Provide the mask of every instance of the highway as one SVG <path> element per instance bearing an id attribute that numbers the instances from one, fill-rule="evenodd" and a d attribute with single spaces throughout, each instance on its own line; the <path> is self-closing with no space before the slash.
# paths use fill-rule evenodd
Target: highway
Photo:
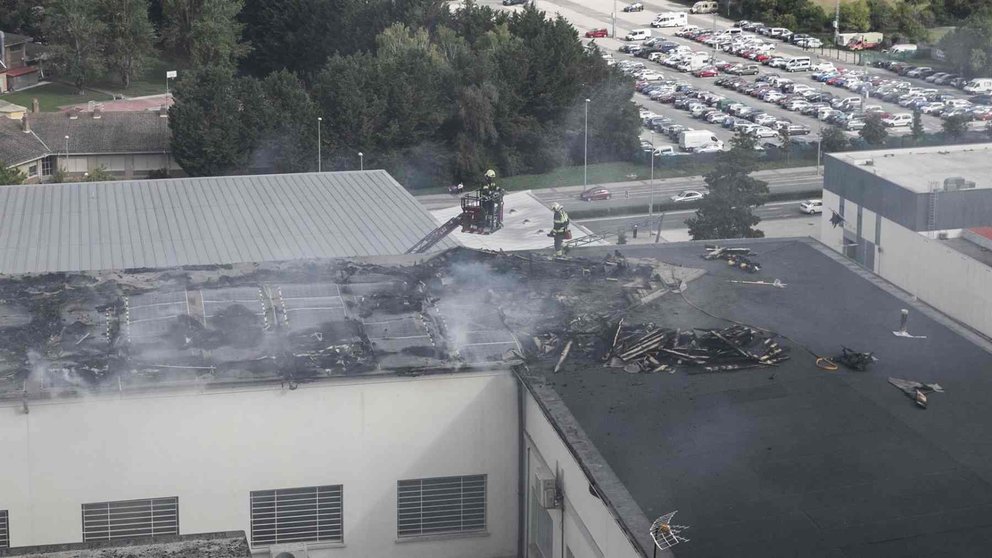
<path id="1" fill-rule="evenodd" d="M 689 189 L 693 190 L 706 191 L 702 176 L 694 176 L 664 179 L 657 179 L 653 185 L 647 180 L 616 183 L 603 185 L 611 191 L 613 198 L 609 200 L 581 201 L 579 196 L 583 190 L 583 186 L 571 186 L 534 190 L 533 194 L 546 205 L 556 202 L 561 203 L 570 211 L 581 211 L 587 209 L 617 209 L 647 204 L 653 197 L 656 202 L 667 200 L 680 191 Z M 768 182 L 770 193 L 798 193 L 822 190 L 823 177 L 816 174 L 814 166 L 753 172 L 752 176 Z M 458 197 L 446 194 L 432 194 L 417 197 L 419 201 L 429 210 L 453 206 L 458 203 Z"/>
<path id="2" fill-rule="evenodd" d="M 582 225 L 595 233 L 615 233 L 620 229 L 630 232 L 636 223 L 642 233 L 656 227 L 659 215 L 650 216 L 645 214 L 620 217 L 607 217 L 587 219 L 576 219 L 577 223 Z M 809 218 L 798 211 L 799 202 L 795 201 L 769 203 L 754 210 L 754 214 L 764 220 L 773 220 L 797 218 Z M 686 228 L 686 220 L 696 213 L 694 209 L 665 212 L 662 221 L 662 230 L 669 230 Z"/>

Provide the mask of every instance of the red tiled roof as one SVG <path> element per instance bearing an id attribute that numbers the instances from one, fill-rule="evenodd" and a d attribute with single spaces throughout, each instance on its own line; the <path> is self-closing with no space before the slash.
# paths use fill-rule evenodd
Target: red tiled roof
<path id="1" fill-rule="evenodd" d="M 9 77 L 17 77 L 28 74 L 33 73 L 38 71 L 38 68 L 34 66 L 23 66 L 21 67 L 11 68 L 6 71 L 6 75 Z"/>
<path id="2" fill-rule="evenodd" d="M 976 234 L 989 239 L 992 240 L 992 227 L 975 227 L 968 230 Z"/>

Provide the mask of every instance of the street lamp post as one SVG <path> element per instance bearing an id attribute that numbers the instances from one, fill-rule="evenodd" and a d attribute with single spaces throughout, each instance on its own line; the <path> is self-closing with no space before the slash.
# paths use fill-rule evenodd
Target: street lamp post
<path id="1" fill-rule="evenodd" d="M 585 123 L 584 146 L 584 180 L 583 185 L 587 187 L 587 175 L 588 153 L 588 110 L 590 99 L 586 98 L 585 101 Z"/>
<path id="2" fill-rule="evenodd" d="M 318 129 L 318 140 L 317 144 L 318 166 L 318 172 L 322 172 L 321 142 L 321 137 L 322 117 L 317 117 Z"/>
<path id="3" fill-rule="evenodd" d="M 65 166 L 67 176 L 69 172 L 69 159 L 70 161 L 69 152 L 69 135 L 64 135 L 65 143 L 65 151 L 66 155 Z"/>
<path id="4" fill-rule="evenodd" d="M 612 21 L 612 36 L 615 40 L 616 36 L 616 13 L 617 9 L 616 0 L 614 0 L 613 4 Z"/>
<path id="5" fill-rule="evenodd" d="M 364 156 L 363 152 L 358 152 L 358 155 L 360 159 L 360 170 L 364 172 Z"/>
<path id="6" fill-rule="evenodd" d="M 711 64 L 715 64 L 716 60 L 716 49 L 717 43 L 714 39 L 712 49 Z M 714 10 L 713 15 L 713 19 L 712 26 L 715 36 L 716 28 L 716 17 L 718 12 Z"/>
<path id="7" fill-rule="evenodd" d="M 652 129 L 651 134 L 651 148 L 650 157 L 651 161 L 650 166 L 651 169 L 650 174 L 650 195 L 649 216 L 653 216 L 654 195 L 655 191 L 654 184 L 654 161 L 655 157 L 654 136 L 654 132 Z"/>

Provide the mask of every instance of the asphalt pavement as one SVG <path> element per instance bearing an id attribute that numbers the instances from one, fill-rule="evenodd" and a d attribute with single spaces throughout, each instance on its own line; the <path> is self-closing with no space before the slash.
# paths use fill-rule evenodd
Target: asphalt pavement
<path id="1" fill-rule="evenodd" d="M 609 0 L 586 0 L 580 3 L 572 0 L 536 0 L 537 7 L 551 14 L 559 14 L 574 24 L 581 36 L 589 29 L 606 27 L 611 32 L 614 27 L 610 14 L 616 9 L 615 31 L 620 38 L 633 29 L 648 28 L 656 14 L 669 11 L 688 11 L 687 5 L 664 1 L 642 2 L 646 8 L 643 12 L 626 13 L 619 10 L 628 3 Z M 728 98 L 767 112 L 778 118 L 809 126 L 814 132 L 806 137 L 815 138 L 823 123 L 818 120 L 713 84 L 714 78 L 699 78 L 638 58 L 667 77 L 684 81 L 696 87 L 715 92 Z M 685 112 L 668 105 L 652 101 L 636 92 L 633 100 L 647 109 L 694 129 L 707 129 L 727 144 L 734 133 L 717 125 L 694 119 Z M 767 39 L 776 45 L 774 53 L 789 56 L 811 56 L 813 63 L 830 62 L 838 67 L 867 69 L 871 73 L 894 79 L 898 75 L 883 69 L 866 68 L 844 63 L 827 56 L 820 57 L 818 49 L 805 51 L 800 47 L 772 39 Z M 733 20 L 713 15 L 688 15 L 689 24 L 712 28 L 726 28 L 732 26 Z M 652 29 L 652 36 L 659 37 L 689 46 L 696 52 L 714 52 L 711 47 L 673 36 L 677 28 Z M 635 58 L 618 52 L 617 48 L 625 42 L 612 38 L 595 39 L 597 45 L 618 60 Z M 797 73 L 791 76 L 799 83 L 807 83 L 835 94 L 843 94 L 847 91 L 810 80 L 809 73 Z M 966 95 L 951 87 L 934 86 L 922 80 L 910 80 L 917 84 L 961 97 Z M 924 115 L 923 124 L 927 131 L 932 132 L 941 130 L 941 119 Z M 868 103 L 880 105 L 888 112 L 909 112 L 905 108 L 873 98 Z M 499 9 L 518 10 L 520 6 L 504 7 L 496 0 L 484 0 L 479 3 Z M 731 54 L 716 50 L 716 58 L 737 62 L 745 60 Z M 654 137 L 655 145 L 665 145 L 673 143 L 667 138 L 657 133 Z M 906 134 L 910 130 L 906 128 L 889 129 L 892 135 Z M 775 72 L 781 74 L 787 72 L 762 66 L 763 73 Z M 641 138 L 650 139 L 650 132 L 642 129 Z"/>

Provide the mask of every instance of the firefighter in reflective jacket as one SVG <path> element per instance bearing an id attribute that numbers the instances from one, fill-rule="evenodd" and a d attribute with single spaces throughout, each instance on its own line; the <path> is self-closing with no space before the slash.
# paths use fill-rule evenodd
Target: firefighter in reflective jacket
<path id="1" fill-rule="evenodd" d="M 558 203 L 554 203 L 551 207 L 553 211 L 553 227 L 551 235 L 554 239 L 555 256 L 563 256 L 563 242 L 570 237 L 569 225 L 570 223 L 569 218 L 562 205 Z"/>
<path id="2" fill-rule="evenodd" d="M 484 176 L 484 181 L 479 191 L 480 204 L 487 223 L 491 220 L 495 208 L 494 199 L 498 188 L 495 182 L 496 175 L 494 170 L 488 169 Z"/>

